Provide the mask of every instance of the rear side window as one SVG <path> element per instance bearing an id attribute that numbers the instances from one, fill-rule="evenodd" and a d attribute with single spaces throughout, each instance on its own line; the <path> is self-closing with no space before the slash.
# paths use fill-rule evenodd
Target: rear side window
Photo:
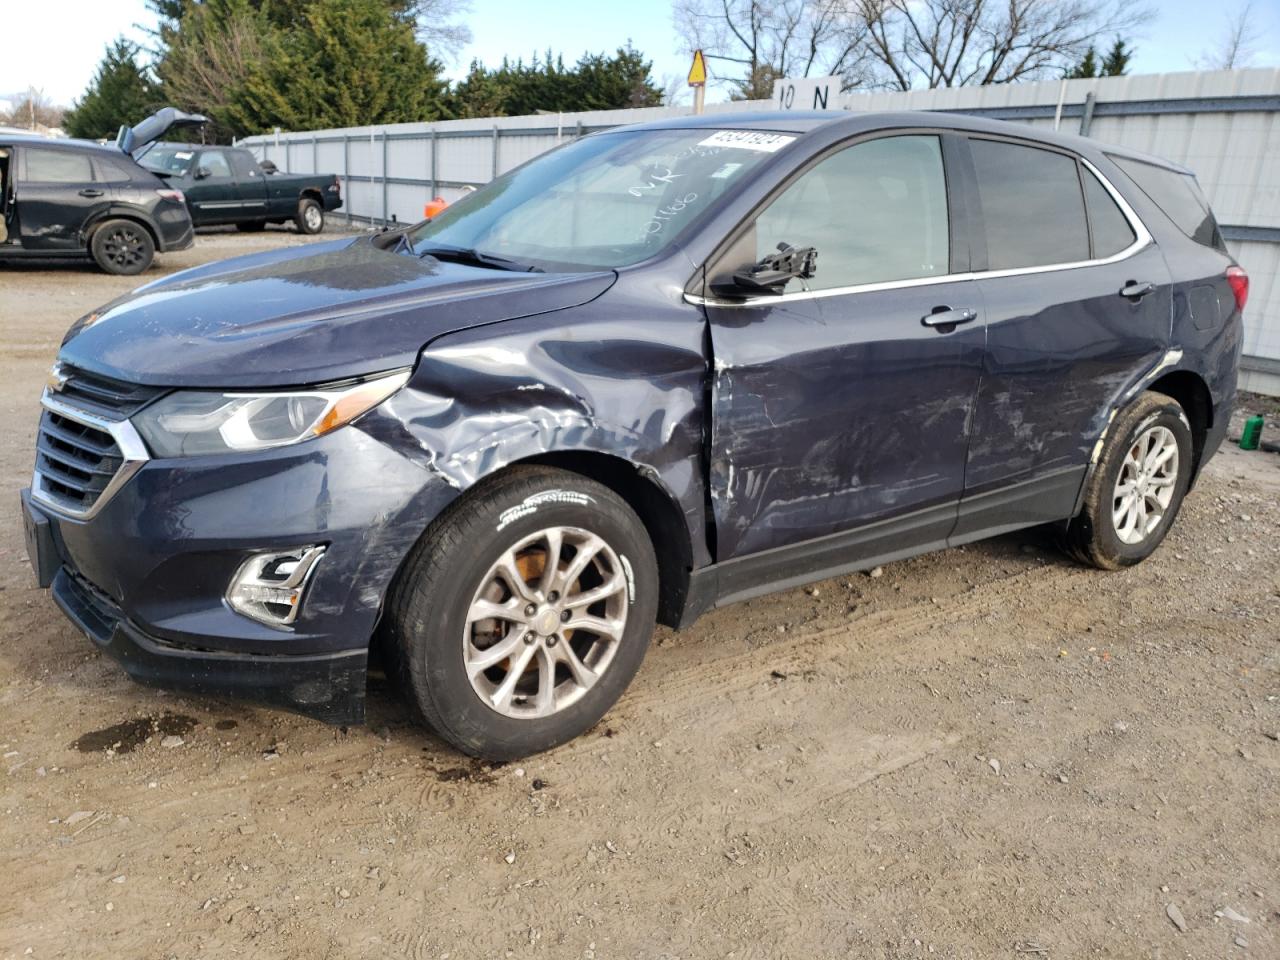
<path id="1" fill-rule="evenodd" d="M 78 183 L 94 181 L 90 159 L 88 154 L 36 148 L 25 148 L 26 181 L 36 183 Z"/>
<path id="2" fill-rule="evenodd" d="M 976 139 L 970 141 L 987 240 L 988 269 L 1000 270 L 1086 261 L 1090 258 L 1089 231 L 1076 163 L 1072 156 L 1007 142 Z"/>
<path id="3" fill-rule="evenodd" d="M 1201 244 L 1221 250 L 1226 249 L 1210 207 L 1193 176 L 1145 162 L 1113 156 L 1111 158 L 1178 227 L 1187 236 Z"/>
<path id="4" fill-rule="evenodd" d="M 756 220 L 757 258 L 776 251 L 781 243 L 818 250 L 816 276 L 807 283 L 811 290 L 938 276 L 949 272 L 949 224 L 940 140 L 932 135 L 911 135 L 861 142 L 827 157 L 789 186 Z"/>
<path id="5" fill-rule="evenodd" d="M 1108 191 L 1091 171 L 1082 167 L 1080 172 L 1083 181 L 1090 228 L 1093 258 L 1100 259 L 1112 256 L 1127 248 L 1137 239 L 1130 224 Z"/>

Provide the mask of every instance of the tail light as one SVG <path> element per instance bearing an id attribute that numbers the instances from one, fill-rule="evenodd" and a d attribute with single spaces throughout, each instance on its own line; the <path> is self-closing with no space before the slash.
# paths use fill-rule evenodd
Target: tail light
<path id="1" fill-rule="evenodd" d="M 181 190 L 171 189 L 159 189 L 154 192 L 162 199 L 173 201 L 179 203 L 185 203 L 185 196 Z"/>
<path id="2" fill-rule="evenodd" d="M 1226 279 L 1232 290 L 1238 311 L 1243 311 L 1248 298 L 1249 288 L 1249 279 L 1247 274 L 1241 267 L 1233 265 L 1226 270 Z"/>

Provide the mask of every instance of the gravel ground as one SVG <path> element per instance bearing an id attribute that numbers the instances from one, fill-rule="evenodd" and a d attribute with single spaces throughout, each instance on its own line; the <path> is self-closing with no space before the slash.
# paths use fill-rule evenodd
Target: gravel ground
<path id="1" fill-rule="evenodd" d="M 0 440 L 0 472 L 12 499 L 0 516 L 0 853 L 8 876 L 0 906 L 0 957 L 448 957 L 686 958 L 941 957 L 1280 957 L 1280 456 L 1226 449 L 1210 465 L 1165 545 L 1141 567 L 1107 575 L 1070 564 L 1036 531 L 956 549 L 717 611 L 683 634 L 661 631 L 634 686 L 600 726 L 573 744 L 518 765 L 470 763 L 423 732 L 375 678 L 368 727 L 345 731 L 244 704 L 178 696 L 133 685 L 63 619 L 27 569 L 15 494 L 29 480 L 39 387 L 69 322 L 139 282 L 63 265 L 45 270 L 0 268 L 0 406 L 13 426 Z M 278 232 L 201 236 L 195 250 L 163 257 L 152 273 L 305 239 Z M 1280 437 L 1275 403 L 1245 398 L 1271 415 L 1270 438 Z"/>

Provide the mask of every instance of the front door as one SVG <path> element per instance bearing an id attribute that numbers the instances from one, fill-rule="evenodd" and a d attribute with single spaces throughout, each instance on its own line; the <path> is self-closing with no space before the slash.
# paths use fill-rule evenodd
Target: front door
<path id="1" fill-rule="evenodd" d="M 15 192 L 19 235 L 25 249 L 55 252 L 83 249 L 82 228 L 87 220 L 109 206 L 111 199 L 107 186 L 96 178 L 89 151 L 23 146 L 19 152 L 19 174 Z"/>
<path id="2" fill-rule="evenodd" d="M 1136 218 L 1122 209 L 1123 199 L 1109 190 L 1088 165 L 1067 153 L 1007 140 L 973 137 L 969 142 L 982 216 L 987 271 L 979 281 L 987 320 L 988 352 L 974 420 L 964 499 L 953 543 L 998 530 L 1063 519 L 1072 514 L 1096 441 L 1126 389 L 1162 361 L 1170 342 L 1171 296 L 1170 275 L 1162 254 Z"/>
<path id="3" fill-rule="evenodd" d="M 198 226 L 202 224 L 231 222 L 241 217 L 242 203 L 235 175 L 226 151 L 205 149 L 196 156 L 196 164 L 192 171 L 192 181 L 184 188 L 193 223 Z"/>
<path id="4" fill-rule="evenodd" d="M 248 220 L 258 220 L 265 219 L 267 212 L 267 187 L 265 174 L 246 150 L 233 150 L 228 153 L 237 184 L 237 190 L 241 205 L 240 218 Z"/>
<path id="5" fill-rule="evenodd" d="M 817 249 L 817 273 L 810 281 L 791 280 L 781 296 L 758 296 L 736 304 L 712 294 L 707 297 L 714 364 L 710 469 L 718 561 L 776 550 L 815 541 L 808 572 L 931 545 L 941 546 L 952 528 L 963 487 L 969 422 L 984 356 L 984 327 L 976 282 L 956 276 L 968 272 L 967 252 L 951 246 L 960 210 L 949 206 L 942 135 L 915 133 L 865 140 L 826 156 L 800 175 L 762 211 L 732 249 L 760 257 L 783 244 Z M 708 271 L 713 279 L 741 265 L 722 260 Z M 785 562 L 775 576 L 785 581 Z"/>

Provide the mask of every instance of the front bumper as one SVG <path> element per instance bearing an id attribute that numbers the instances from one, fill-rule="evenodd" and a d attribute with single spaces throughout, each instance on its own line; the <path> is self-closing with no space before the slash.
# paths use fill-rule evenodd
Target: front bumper
<path id="1" fill-rule="evenodd" d="M 205 695 L 229 695 L 292 710 L 334 725 L 356 725 L 364 722 L 367 657 L 367 648 L 329 654 L 260 656 L 188 648 L 164 643 L 125 619 L 117 605 L 64 567 L 56 574 L 52 586 L 53 599 L 60 609 L 100 650 L 120 663 L 132 679 L 146 685 L 183 690 Z"/>
<path id="2" fill-rule="evenodd" d="M 395 416 L 376 409 L 356 423 L 302 444 L 251 454 L 147 461 L 89 517 L 75 518 L 23 493 L 29 538 L 46 542 L 32 557 L 65 614 L 139 681 L 214 694 L 229 694 L 287 707 L 332 723 L 353 723 L 363 716 L 365 660 L 386 592 L 405 557 L 431 521 L 456 495 Z M 327 547 L 307 586 L 297 618 L 289 627 L 271 627 L 233 611 L 224 596 L 240 565 L 254 554 L 313 544 Z"/>

